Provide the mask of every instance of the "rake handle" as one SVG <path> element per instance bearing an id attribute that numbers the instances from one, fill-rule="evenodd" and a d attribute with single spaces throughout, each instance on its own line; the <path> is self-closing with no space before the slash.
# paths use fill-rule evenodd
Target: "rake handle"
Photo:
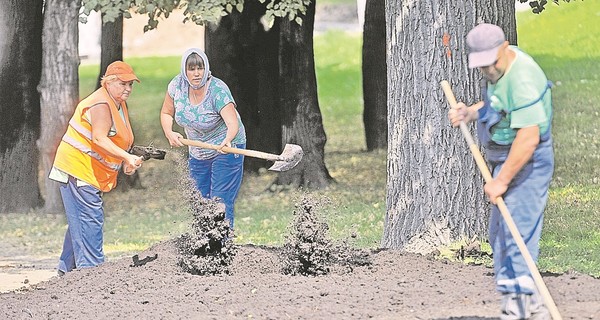
<path id="1" fill-rule="evenodd" d="M 497 205 L 501 214 L 505 221 L 525 261 L 537 287 L 553 319 L 558 320 L 563 320 L 550 293 L 547 288 L 527 247 L 501 195 L 496 200 Z M 493 178 L 481 153 L 465 123 L 461 120 L 460 125 L 461 132 L 467 142 L 478 167 L 482 174 L 486 183 L 490 182 Z M 457 102 L 449 83 L 444 79 L 440 84 L 445 95 L 446 99 L 452 108 L 456 107 Z"/>
<path id="2" fill-rule="evenodd" d="M 273 161 L 277 161 L 282 160 L 282 157 L 279 155 L 272 154 L 254 150 L 236 148 L 232 147 L 225 146 L 221 149 L 220 146 L 211 144 L 196 140 L 191 140 L 184 138 L 178 138 L 182 143 L 189 146 L 193 146 L 208 149 L 217 150 L 221 150 L 228 153 L 231 153 L 243 155 L 251 157 L 263 159 Z"/>

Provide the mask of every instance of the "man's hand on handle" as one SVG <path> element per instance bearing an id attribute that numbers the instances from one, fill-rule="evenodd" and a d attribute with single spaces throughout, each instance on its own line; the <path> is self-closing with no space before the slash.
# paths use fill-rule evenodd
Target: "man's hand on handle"
<path id="1" fill-rule="evenodd" d="M 469 112 L 467 106 L 462 102 L 458 102 L 456 105 L 452 106 L 448 112 L 448 117 L 453 127 L 457 127 L 459 126 L 461 121 L 467 123 L 470 121 L 469 118 Z"/>

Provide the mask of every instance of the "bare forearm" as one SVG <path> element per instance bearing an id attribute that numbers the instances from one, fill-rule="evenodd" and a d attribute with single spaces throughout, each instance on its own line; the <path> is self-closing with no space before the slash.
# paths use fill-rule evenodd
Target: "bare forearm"
<path id="1" fill-rule="evenodd" d="M 472 105 L 467 108 L 467 114 L 465 118 L 466 123 L 478 120 L 479 114 L 479 108 L 480 110 L 483 106 L 484 104 L 483 100 Z"/>
<path id="2" fill-rule="evenodd" d="M 118 158 L 124 161 L 126 161 L 131 155 L 127 152 L 119 147 L 114 143 L 106 136 L 102 136 L 98 137 L 93 137 L 94 144 L 101 148 L 108 154 L 113 157 Z"/>
<path id="3" fill-rule="evenodd" d="M 161 126 L 165 135 L 173 131 L 173 116 L 169 114 L 161 112 L 160 117 Z"/>
<path id="4" fill-rule="evenodd" d="M 230 143 L 234 139 L 237 134 L 239 130 L 239 125 L 237 116 L 237 112 L 236 112 L 233 104 L 229 104 L 221 110 L 221 115 L 227 127 L 227 131 L 226 136 L 223 143 Z"/>
<path id="5" fill-rule="evenodd" d="M 227 127 L 227 133 L 225 138 L 224 141 L 231 142 L 236 136 L 239 130 L 239 125 L 237 123 L 229 125 Z"/>
<path id="6" fill-rule="evenodd" d="M 518 130 L 515 140 L 513 142 L 508 156 L 496 178 L 497 179 L 504 184 L 508 185 L 517 174 L 532 157 L 539 142 L 539 129 L 536 125 L 532 127 L 524 128 Z"/>

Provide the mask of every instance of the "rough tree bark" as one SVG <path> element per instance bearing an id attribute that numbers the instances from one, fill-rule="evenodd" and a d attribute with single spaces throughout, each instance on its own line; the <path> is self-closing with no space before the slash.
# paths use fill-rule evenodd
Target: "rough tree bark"
<path id="1" fill-rule="evenodd" d="M 441 79 L 449 80 L 458 99 L 470 103 L 480 100 L 480 75 L 474 70 L 468 69 L 465 37 L 469 30 L 479 22 L 492 22 L 502 26 L 510 37 L 516 34 L 514 2 L 499 0 L 484 2 L 472 0 L 459 3 L 439 0 L 423 2 L 387 0 L 386 4 L 387 40 L 389 44 L 387 53 L 388 77 L 389 125 L 387 209 L 382 246 L 418 252 L 429 252 L 435 247 L 460 238 L 484 235 L 487 227 L 488 205 L 483 193 L 482 179 L 459 130 L 450 127 L 447 118 L 448 106 L 439 85 Z"/>
<path id="2" fill-rule="evenodd" d="M 278 65 L 279 43 L 279 20 L 267 31 L 260 21 L 266 10 L 266 5 L 253 1 L 245 3 L 242 14 L 236 11 L 222 18 L 218 26 L 214 25 L 208 25 L 205 41 L 206 52 L 210 62 L 212 73 L 224 81 L 229 87 L 236 101 L 238 111 L 246 128 L 247 140 L 247 148 L 277 154 L 281 152 L 282 143 L 281 122 L 281 109 L 279 104 L 278 85 L 279 69 Z M 259 169 L 271 164 L 265 160 L 246 157 L 245 164 L 245 170 L 255 172 Z"/>
<path id="3" fill-rule="evenodd" d="M 363 119 L 365 130 L 367 151 L 387 148 L 387 111 L 388 107 L 387 100 L 387 76 L 386 53 L 386 31 L 385 8 L 385 0 L 372 0 L 366 1 L 365 10 L 365 18 L 363 34 L 362 63 L 363 95 L 364 104 Z"/>
<path id="4" fill-rule="evenodd" d="M 35 144 L 40 134 L 40 100 L 36 87 L 39 83 L 42 66 L 42 0 L 6 0 L 0 2 L 0 62 L 0 199 L 0 212 L 24 212 L 43 204 L 38 181 L 38 164 L 39 154 Z"/>
<path id="5" fill-rule="evenodd" d="M 44 11 L 43 48 L 43 64 L 41 81 L 38 88 L 41 94 L 41 133 L 39 147 L 41 155 L 42 176 L 45 193 L 45 212 L 63 212 L 63 206 L 57 183 L 47 178 L 53 163 L 56 150 L 79 99 L 79 83 L 78 68 L 79 64 L 78 41 L 78 19 L 80 4 L 80 0 L 46 0 Z"/>
<path id="6" fill-rule="evenodd" d="M 291 143 L 300 145 L 304 151 L 304 159 L 293 169 L 279 174 L 274 184 L 279 185 L 304 186 L 313 189 L 325 188 L 333 180 L 325 166 L 324 157 L 324 147 L 327 140 L 318 103 L 313 48 L 313 38 L 315 7 L 315 1 L 312 1 L 308 7 L 302 26 L 285 18 L 281 22 L 280 52 L 279 56 L 280 62 L 280 104 L 282 111 L 282 133 L 283 143 Z"/>

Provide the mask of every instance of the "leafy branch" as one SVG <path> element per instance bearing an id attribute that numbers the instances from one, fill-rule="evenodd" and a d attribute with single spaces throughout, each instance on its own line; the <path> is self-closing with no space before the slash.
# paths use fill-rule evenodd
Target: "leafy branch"
<path id="1" fill-rule="evenodd" d="M 540 14 L 544 9 L 545 11 L 545 7 L 548 2 L 547 0 L 537 0 L 533 1 L 529 0 L 518 0 L 521 2 L 519 3 L 524 3 L 528 2 L 534 14 Z M 551 0 L 557 5 L 559 5 L 559 0 Z M 562 0 L 568 3 L 571 0 Z"/>
<path id="2" fill-rule="evenodd" d="M 93 11 L 100 12 L 104 22 L 112 22 L 122 15 L 125 18 L 132 18 L 131 12 L 148 15 L 148 22 L 144 27 L 144 32 L 154 29 L 158 26 L 159 19 L 168 17 L 174 10 L 183 9 L 184 17 L 183 23 L 190 21 L 202 26 L 208 22 L 218 23 L 222 17 L 230 14 L 235 10 L 239 12 L 243 12 L 245 0 L 82 0 L 82 11 L 79 19 L 85 23 L 89 14 Z M 308 6 L 312 0 L 246 0 L 250 1 L 259 1 L 266 5 L 265 21 L 271 26 L 276 18 L 286 18 L 301 25 L 303 20 L 301 16 L 305 14 Z"/>

